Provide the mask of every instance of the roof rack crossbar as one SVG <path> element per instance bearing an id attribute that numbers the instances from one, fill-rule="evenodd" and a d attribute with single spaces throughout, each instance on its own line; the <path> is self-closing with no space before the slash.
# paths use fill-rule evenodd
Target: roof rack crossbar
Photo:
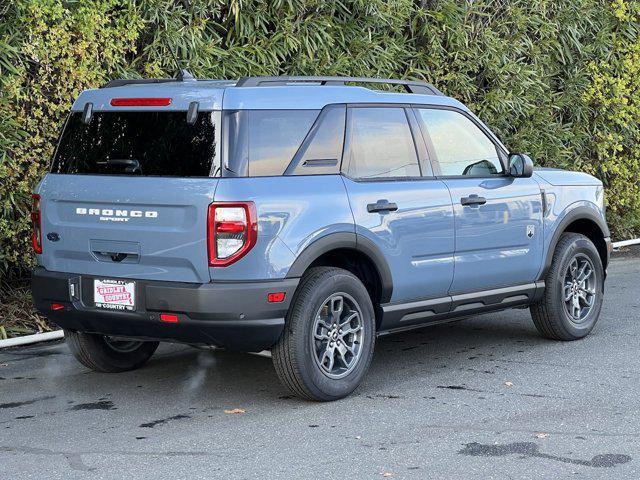
<path id="1" fill-rule="evenodd" d="M 318 83 L 321 85 L 345 85 L 346 82 L 359 83 L 374 83 L 396 85 L 402 85 L 408 93 L 436 95 L 444 95 L 436 87 L 429 83 L 417 80 L 387 79 L 364 77 L 317 76 L 259 76 L 255 77 L 243 77 L 236 83 L 235 87 L 252 87 L 284 85 L 294 83 Z"/>

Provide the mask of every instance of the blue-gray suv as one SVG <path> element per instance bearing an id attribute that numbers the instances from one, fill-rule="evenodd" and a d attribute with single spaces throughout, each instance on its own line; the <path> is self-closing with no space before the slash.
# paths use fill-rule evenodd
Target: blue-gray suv
<path id="1" fill-rule="evenodd" d="M 375 337 L 511 307 L 529 307 L 539 333 L 554 340 L 576 340 L 590 333 L 599 317 L 611 244 L 606 222 L 602 182 L 587 174 L 551 169 L 535 169 L 528 156 L 512 152 L 465 106 L 422 81 L 334 77 L 249 77 L 238 80 L 196 80 L 186 73 L 178 79 L 115 80 L 101 88 L 83 92 L 74 103 L 59 140 L 50 169 L 34 193 L 32 240 L 38 265 L 33 272 L 33 294 L 38 310 L 64 329 L 69 348 L 83 365 L 100 372 L 119 372 L 140 367 L 152 356 L 160 340 L 252 352 L 270 349 L 279 379 L 297 395 L 314 400 L 334 400 L 350 394 L 362 380 L 372 359 Z M 367 88 L 383 82 L 402 92 Z"/>

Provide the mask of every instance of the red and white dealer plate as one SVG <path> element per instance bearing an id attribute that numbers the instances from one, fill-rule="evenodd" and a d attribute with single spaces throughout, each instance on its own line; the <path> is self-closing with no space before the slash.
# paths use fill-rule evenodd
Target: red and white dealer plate
<path id="1" fill-rule="evenodd" d="M 116 310 L 135 311 L 135 282 L 131 281 L 127 281 L 106 279 L 94 279 L 94 303 L 97 308 Z"/>

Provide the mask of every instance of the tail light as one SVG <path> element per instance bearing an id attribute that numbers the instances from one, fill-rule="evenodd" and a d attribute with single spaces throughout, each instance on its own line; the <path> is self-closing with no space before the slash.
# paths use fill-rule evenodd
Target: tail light
<path id="1" fill-rule="evenodd" d="M 210 266 L 223 267 L 232 264 L 241 258 L 255 245 L 257 238 L 257 216 L 254 202 L 239 202 L 235 203 L 215 202 L 209 205 L 208 216 L 208 254 Z"/>
<path id="2" fill-rule="evenodd" d="M 40 202 L 41 198 L 39 194 L 32 194 L 33 204 L 31 213 L 32 227 L 32 234 L 31 236 L 33 249 L 36 254 L 42 254 L 42 241 L 41 218 Z"/>

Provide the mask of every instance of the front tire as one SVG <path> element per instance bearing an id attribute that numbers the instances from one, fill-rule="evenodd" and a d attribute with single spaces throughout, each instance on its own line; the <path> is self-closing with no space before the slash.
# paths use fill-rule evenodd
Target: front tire
<path id="1" fill-rule="evenodd" d="M 541 301 L 529 307 L 535 325 L 541 335 L 550 339 L 568 341 L 580 339 L 589 334 L 598 320 L 603 300 L 604 271 L 599 254 L 595 246 L 586 236 L 576 233 L 563 233 L 554 252 L 551 266 L 545 280 L 545 292 Z"/>
<path id="2" fill-rule="evenodd" d="M 298 396 L 315 401 L 331 401 L 345 397 L 357 388 L 367 371 L 374 351 L 375 335 L 375 315 L 370 297 L 364 285 L 349 271 L 332 267 L 317 267 L 311 269 L 303 276 L 289 311 L 283 334 L 271 352 L 274 366 L 282 383 Z"/>
<path id="3" fill-rule="evenodd" d="M 73 331 L 69 330 L 64 330 L 66 342 L 75 358 L 86 367 L 97 372 L 112 373 L 122 372 L 137 369 L 146 363 L 157 349 L 159 342 L 117 340 L 106 336 Z"/>

